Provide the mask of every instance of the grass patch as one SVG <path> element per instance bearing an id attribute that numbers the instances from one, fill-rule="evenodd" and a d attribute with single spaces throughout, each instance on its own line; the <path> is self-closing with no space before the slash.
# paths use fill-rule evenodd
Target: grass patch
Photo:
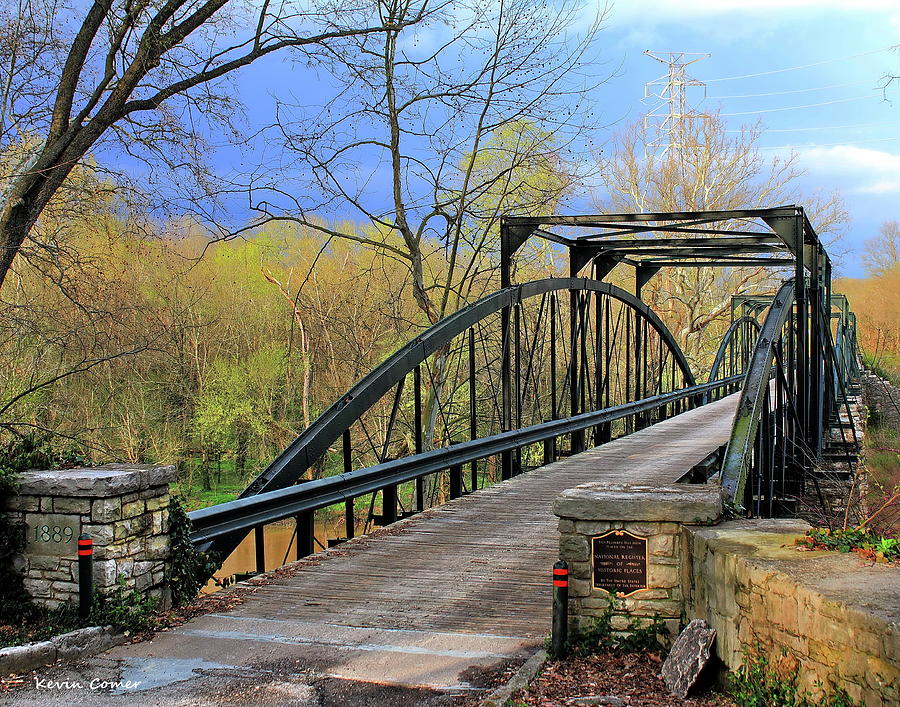
<path id="1" fill-rule="evenodd" d="M 839 690 L 817 701 L 809 691 L 800 691 L 798 684 L 798 667 L 787 665 L 787 660 L 779 665 L 773 665 L 766 656 L 762 655 L 757 649 L 745 654 L 743 665 L 737 670 L 727 675 L 727 690 L 729 695 L 739 707 L 840 707 L 863 707 L 850 698 L 846 691 Z"/>
<path id="2" fill-rule="evenodd" d="M 900 506 L 895 498 L 900 489 L 900 441 L 900 431 L 883 424 L 869 424 L 864 442 L 863 455 L 869 482 L 869 492 L 866 500 L 871 514 L 883 508 L 869 524 L 873 532 L 882 536 L 894 538 L 900 536 Z"/>
<path id="3" fill-rule="evenodd" d="M 91 624 L 80 618 L 74 606 L 66 605 L 54 610 L 46 610 L 33 605 L 28 607 L 27 612 L 14 624 L 0 624 L 0 648 L 21 645 L 32 642 L 47 640 L 53 637 Z"/>
<path id="4" fill-rule="evenodd" d="M 16 624 L 0 625 L 0 648 L 47 640 L 53 637 L 84 627 L 109 625 L 128 634 L 153 630 L 158 624 L 156 613 L 158 601 L 155 597 L 146 597 L 136 590 L 127 588 L 125 575 L 120 575 L 116 587 L 110 593 L 96 595 L 90 614 L 85 618 L 80 617 L 76 604 L 67 604 L 52 610 L 30 604 L 24 607 Z"/>
<path id="5" fill-rule="evenodd" d="M 900 561 L 900 542 L 897 538 L 885 537 L 866 528 L 854 528 L 833 530 L 826 528 L 813 528 L 808 530 L 805 536 L 796 540 L 798 546 L 811 550 L 830 550 L 842 552 L 855 552 L 865 559 L 873 561 L 890 562 Z"/>
<path id="6" fill-rule="evenodd" d="M 862 356 L 865 367 L 880 377 L 890 382 L 894 385 L 900 385 L 900 354 L 895 354 L 888 351 L 882 351 L 876 358 L 864 352 Z"/>

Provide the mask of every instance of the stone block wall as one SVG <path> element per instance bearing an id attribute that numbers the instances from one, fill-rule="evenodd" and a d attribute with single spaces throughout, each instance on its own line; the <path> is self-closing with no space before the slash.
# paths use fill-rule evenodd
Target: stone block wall
<path id="1" fill-rule="evenodd" d="M 650 618 L 657 615 L 665 620 L 672 636 L 677 636 L 684 611 L 685 573 L 690 571 L 687 542 L 681 528 L 686 524 L 713 523 L 720 517 L 722 508 L 721 492 L 717 487 L 684 485 L 661 487 L 600 483 L 591 483 L 563 492 L 554 503 L 554 513 L 559 516 L 560 556 L 569 565 L 570 629 L 574 631 L 586 628 L 594 618 L 608 610 L 611 598 L 615 598 L 616 609 L 612 621 L 613 629 L 624 630 L 632 616 Z M 621 530 L 646 539 L 647 575 L 646 589 L 614 597 L 611 593 L 593 586 L 591 539 L 612 530 Z"/>
<path id="2" fill-rule="evenodd" d="M 713 528 L 690 528 L 693 586 L 688 589 L 690 618 L 705 618 L 717 631 L 717 655 L 733 670 L 743 664 L 745 652 L 756 647 L 786 674 L 798 676 L 800 687 L 820 697 L 839 688 L 869 707 L 900 705 L 900 585 L 896 568 L 861 563 L 856 555 L 832 552 L 798 552 L 793 543 L 810 526 L 797 520 L 743 520 L 727 522 Z"/>
<path id="3" fill-rule="evenodd" d="M 125 577 L 126 586 L 159 598 L 165 606 L 170 600 L 165 578 L 170 555 L 168 528 L 169 482 L 175 477 L 173 466 L 113 465 L 95 468 L 27 472 L 20 475 L 19 493 L 8 500 L 6 512 L 25 526 L 26 546 L 23 554 L 16 558 L 16 568 L 24 574 L 24 583 L 35 602 L 50 608 L 78 600 L 78 572 L 77 539 L 82 532 L 92 536 L 94 551 L 93 574 L 95 591 L 107 592 L 114 588 L 120 575 Z"/>
<path id="4" fill-rule="evenodd" d="M 886 426 L 900 428 L 900 387 L 895 386 L 870 371 L 866 370 L 862 372 L 861 383 L 863 394 L 863 402 Z"/>
<path id="5" fill-rule="evenodd" d="M 842 689 L 868 707 L 900 706 L 900 583 L 897 569 L 883 564 L 868 565 L 853 554 L 824 551 L 798 552 L 794 541 L 810 527 L 804 521 L 755 519 L 721 522 L 722 492 L 717 485 L 686 485 L 650 487 L 595 483 L 564 491 L 554 502 L 554 511 L 560 519 L 560 558 L 569 564 L 569 629 L 578 631 L 607 610 L 611 594 L 593 585 L 593 563 L 604 563 L 603 557 L 592 557 L 592 539 L 618 529 L 646 539 L 646 588 L 617 599 L 618 609 L 613 618 L 613 629 L 625 630 L 631 617 L 664 616 L 673 635 L 692 618 L 704 618 L 717 630 L 716 652 L 727 668 L 736 670 L 756 647 L 786 676 L 798 676 L 800 689 L 819 697 Z"/>

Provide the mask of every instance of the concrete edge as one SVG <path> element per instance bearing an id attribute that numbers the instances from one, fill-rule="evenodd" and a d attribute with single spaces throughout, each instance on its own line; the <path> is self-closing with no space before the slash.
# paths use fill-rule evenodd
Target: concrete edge
<path id="1" fill-rule="evenodd" d="M 91 656 L 123 643 L 129 638 L 123 634 L 114 630 L 112 626 L 93 626 L 79 629 L 42 641 L 0 649 L 0 676 L 25 673 L 61 660 L 72 660 Z"/>
<path id="2" fill-rule="evenodd" d="M 528 658 L 525 662 L 506 684 L 499 686 L 484 700 L 480 703 L 480 707 L 503 707 L 511 697 L 513 693 L 528 686 L 540 670 L 548 658 L 548 654 L 545 649 L 540 649 Z"/>

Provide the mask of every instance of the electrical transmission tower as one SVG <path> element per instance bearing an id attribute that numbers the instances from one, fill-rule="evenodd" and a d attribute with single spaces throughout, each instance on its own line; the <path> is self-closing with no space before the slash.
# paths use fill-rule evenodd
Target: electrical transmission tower
<path id="1" fill-rule="evenodd" d="M 655 99 L 655 103 L 644 119 L 644 124 L 650 138 L 645 145 L 645 158 L 652 152 L 664 156 L 671 150 L 682 150 L 685 146 L 688 123 L 693 120 L 710 117 L 691 108 L 686 91 L 690 87 L 703 88 L 703 99 L 706 95 L 705 83 L 690 76 L 686 70 L 688 66 L 710 56 L 708 53 L 664 52 L 656 53 L 646 50 L 644 54 L 668 66 L 667 72 L 658 78 L 645 84 L 644 103 Z"/>

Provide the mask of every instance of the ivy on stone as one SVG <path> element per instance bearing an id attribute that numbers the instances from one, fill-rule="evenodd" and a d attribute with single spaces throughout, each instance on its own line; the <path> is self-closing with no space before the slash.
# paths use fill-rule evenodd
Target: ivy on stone
<path id="1" fill-rule="evenodd" d="M 217 555 L 205 553 L 196 549 L 190 537 L 192 525 L 178 498 L 173 497 L 168 508 L 171 561 L 168 580 L 172 595 L 172 601 L 175 606 L 182 606 L 196 598 L 200 590 L 222 563 Z"/>

